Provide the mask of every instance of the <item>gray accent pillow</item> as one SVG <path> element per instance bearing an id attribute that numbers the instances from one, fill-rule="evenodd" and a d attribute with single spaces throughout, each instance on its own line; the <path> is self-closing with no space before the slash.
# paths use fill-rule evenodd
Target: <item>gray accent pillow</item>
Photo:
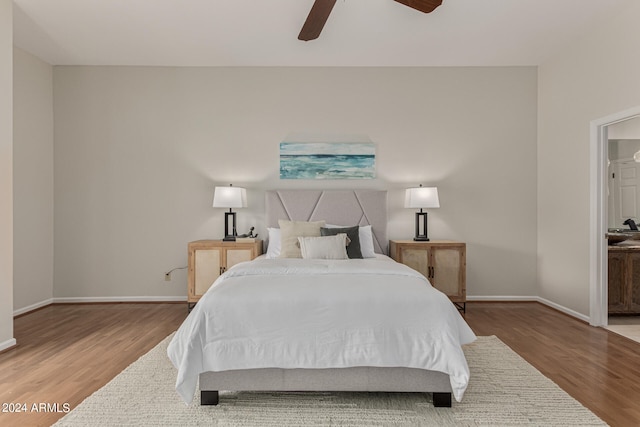
<path id="1" fill-rule="evenodd" d="M 354 227 L 336 228 L 331 228 L 321 227 L 320 230 L 321 236 L 331 236 L 336 235 L 341 233 L 345 233 L 350 241 L 347 247 L 347 254 L 350 259 L 362 259 L 363 257 L 361 251 L 359 236 L 359 226 L 352 226 Z"/>

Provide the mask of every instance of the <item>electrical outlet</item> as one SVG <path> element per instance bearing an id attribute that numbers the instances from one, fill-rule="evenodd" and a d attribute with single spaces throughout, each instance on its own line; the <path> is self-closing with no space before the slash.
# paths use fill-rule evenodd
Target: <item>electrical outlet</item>
<path id="1" fill-rule="evenodd" d="M 169 273 L 165 273 L 165 281 L 171 281 L 171 272 L 167 272 Z"/>

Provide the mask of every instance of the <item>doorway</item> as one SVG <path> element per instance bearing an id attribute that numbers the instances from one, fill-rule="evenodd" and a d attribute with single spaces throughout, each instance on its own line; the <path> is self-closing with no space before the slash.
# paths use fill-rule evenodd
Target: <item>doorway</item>
<path id="1" fill-rule="evenodd" d="M 606 327 L 608 323 L 608 276 L 607 272 L 608 262 L 607 242 L 605 235 L 608 229 L 608 209 L 609 205 L 608 190 L 609 177 L 608 170 L 608 133 L 610 126 L 640 117 L 640 107 L 636 107 L 591 122 L 590 151 L 590 325 Z"/>
<path id="2" fill-rule="evenodd" d="M 633 224 L 629 224 L 629 220 L 640 223 L 640 118 L 634 118 L 608 126 L 608 225 L 609 231 L 620 230 L 631 230 Z M 608 305 L 608 322 L 606 329 L 636 341 L 640 341 L 640 303 L 637 290 L 638 284 L 637 267 L 640 267 L 640 233 L 629 231 L 631 239 L 615 245 L 616 247 L 608 246 Z"/>

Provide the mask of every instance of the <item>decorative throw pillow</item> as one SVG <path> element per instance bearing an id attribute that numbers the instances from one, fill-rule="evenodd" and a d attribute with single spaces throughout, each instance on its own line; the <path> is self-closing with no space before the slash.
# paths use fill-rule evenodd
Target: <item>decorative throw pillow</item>
<path id="1" fill-rule="evenodd" d="M 304 221 L 296 221 L 278 220 L 281 233 L 281 249 L 279 257 L 282 258 L 302 258 L 301 250 L 297 245 L 298 241 L 298 237 L 321 237 L 320 228 L 325 226 L 325 221 L 308 222 Z"/>
<path id="2" fill-rule="evenodd" d="M 365 226 L 359 226 L 359 237 L 361 252 L 363 258 L 376 258 L 373 241 L 372 228 L 370 224 Z M 327 224 L 325 228 L 345 228 L 344 226 L 336 225 L 331 225 Z"/>
<path id="3" fill-rule="evenodd" d="M 302 256 L 305 259 L 329 259 L 333 260 L 340 259 L 348 259 L 346 244 L 347 236 L 344 232 L 336 235 L 319 237 L 298 237 Z"/>
<path id="4" fill-rule="evenodd" d="M 359 235 L 361 247 L 362 256 L 365 258 L 375 258 L 376 256 L 373 240 L 372 229 L 371 225 L 365 226 L 359 226 Z"/>
<path id="5" fill-rule="evenodd" d="M 359 235 L 359 226 L 352 226 L 354 227 L 336 228 L 327 228 L 323 227 L 320 231 L 322 236 L 331 236 L 336 235 L 341 233 L 345 233 L 350 241 L 348 242 L 346 250 L 349 258 L 352 259 L 359 259 L 363 258 L 361 251 Z"/>

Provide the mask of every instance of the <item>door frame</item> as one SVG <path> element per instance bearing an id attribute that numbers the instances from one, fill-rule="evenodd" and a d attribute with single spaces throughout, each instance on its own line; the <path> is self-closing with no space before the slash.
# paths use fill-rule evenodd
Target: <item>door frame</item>
<path id="1" fill-rule="evenodd" d="M 604 326 L 608 325 L 607 247 L 605 235 L 608 227 L 608 197 L 607 193 L 608 179 L 608 169 L 607 165 L 608 153 L 608 134 L 607 127 L 616 123 L 640 117 L 640 105 L 590 122 L 590 225 L 589 229 L 590 255 L 589 269 L 590 283 L 590 312 L 589 323 L 593 326 Z"/>

